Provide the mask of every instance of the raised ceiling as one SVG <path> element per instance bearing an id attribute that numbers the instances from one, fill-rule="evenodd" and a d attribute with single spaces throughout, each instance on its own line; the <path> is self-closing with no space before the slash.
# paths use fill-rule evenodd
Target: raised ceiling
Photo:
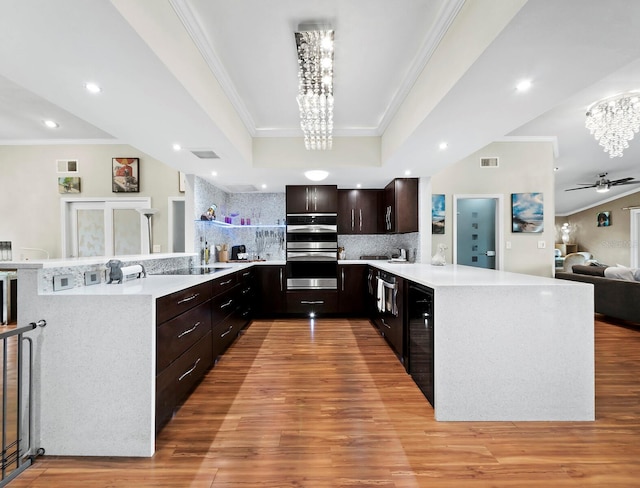
<path id="1" fill-rule="evenodd" d="M 623 158 L 609 159 L 584 127 L 584 112 L 591 102 L 609 95 L 640 88 L 640 2 L 633 0 L 539 0 L 500 2 L 493 0 L 321 0 L 313 2 L 265 0 L 3 0 L 0 29 L 0 144 L 85 143 L 126 143 L 182 171 L 202 176 L 222 187 L 266 184 L 266 191 L 282 191 L 285 184 L 302 183 L 302 170 L 324 168 L 331 172 L 327 182 L 343 187 L 378 186 L 410 169 L 413 176 L 429 176 L 496 140 L 552 140 L 557 148 L 556 213 L 565 214 L 594 204 L 602 195 L 590 190 L 563 192 L 579 183 L 594 181 L 599 173 L 608 172 L 611 179 L 631 176 L 640 179 L 640 141 L 633 141 Z M 335 29 L 335 151 L 322 154 L 302 151 L 296 101 L 297 71 L 294 35 L 298 23 L 327 22 Z M 198 160 L 188 149 L 214 150 L 221 159 Z M 91 97 L 82 88 L 85 81 L 99 82 L 104 92 Z M 527 94 L 516 94 L 514 84 L 527 77 L 534 84 Z M 41 124 L 44 119 L 55 119 L 61 127 L 50 131 Z M 627 193 L 630 187 L 611 190 L 606 197 Z M 172 144 L 179 143 L 187 150 L 173 152 Z M 450 144 L 445 152 L 437 148 L 442 140 Z"/>

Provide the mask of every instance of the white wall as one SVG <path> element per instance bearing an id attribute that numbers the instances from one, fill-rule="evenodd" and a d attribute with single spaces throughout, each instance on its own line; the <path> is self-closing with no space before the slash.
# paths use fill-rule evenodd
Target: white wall
<path id="1" fill-rule="evenodd" d="M 544 142 L 503 142 L 491 144 L 461 161 L 448 167 L 431 178 L 432 194 L 445 194 L 446 204 L 446 215 L 445 234 L 432 236 L 432 249 L 436 250 L 439 243 L 444 243 L 447 247 L 447 262 L 452 263 L 453 237 L 453 194 L 503 194 L 504 232 L 504 241 L 501 245 L 501 250 L 504 254 L 504 270 L 509 271 L 542 276 L 553 276 L 553 255 L 555 231 L 554 175 L 553 171 L 554 161 L 552 144 Z M 513 233 L 511 226 L 511 193 L 542 192 L 544 200 L 544 231 L 540 233 Z M 480 168 L 480 159 L 484 157 L 499 157 L 499 168 Z M 537 245 L 540 240 L 545 240 L 545 249 L 539 249 Z M 511 243 L 511 249 L 505 249 L 506 240 Z"/>
<path id="2" fill-rule="evenodd" d="M 152 206 L 160 210 L 153 218 L 153 243 L 160 244 L 163 252 L 168 250 L 168 196 L 182 196 L 178 189 L 178 171 L 128 145 L 44 145 L 40 146 L 0 146 L 0 213 L 0 240 L 12 241 L 14 260 L 20 259 L 21 254 L 33 259 L 45 258 L 43 254 L 19 251 L 26 247 L 47 249 L 51 258 L 61 257 L 60 197 L 150 197 Z M 140 193 L 113 193 L 111 185 L 112 157 L 140 157 Z M 58 177 L 77 176 L 81 178 L 81 194 L 59 194 L 58 189 Z M 56 159 L 77 159 L 79 172 L 75 174 L 65 174 L 57 173 Z"/>

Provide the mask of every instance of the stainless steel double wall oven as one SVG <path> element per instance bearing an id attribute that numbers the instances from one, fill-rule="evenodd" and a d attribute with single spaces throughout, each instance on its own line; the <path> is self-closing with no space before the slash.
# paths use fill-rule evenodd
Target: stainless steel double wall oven
<path id="1" fill-rule="evenodd" d="M 336 290 L 338 269 L 337 262 L 337 213 L 305 213 L 303 214 L 287 214 L 286 231 L 286 266 L 287 290 Z"/>

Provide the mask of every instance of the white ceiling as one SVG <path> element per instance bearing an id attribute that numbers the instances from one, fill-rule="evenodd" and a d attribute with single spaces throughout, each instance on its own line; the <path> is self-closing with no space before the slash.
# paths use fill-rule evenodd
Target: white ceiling
<path id="1" fill-rule="evenodd" d="M 267 185 L 266 191 L 282 191 L 285 184 L 303 183 L 302 170 L 310 163 L 255 165 L 246 150 L 252 138 L 301 137 L 296 103 L 297 67 L 294 34 L 298 23 L 327 22 L 335 29 L 335 138 L 381 138 L 384 158 L 365 167 L 341 160 L 330 163 L 328 183 L 351 188 L 356 183 L 376 187 L 410 169 L 414 176 L 427 176 L 496 140 L 553 140 L 557 146 L 556 214 L 567 214 L 594 204 L 604 197 L 593 190 L 565 192 L 566 188 L 595 181 L 599 173 L 608 172 L 611 179 L 631 176 L 640 180 L 640 142 L 632 141 L 623 158 L 609 159 L 584 127 L 584 111 L 593 101 L 619 92 L 640 89 L 640 3 L 636 0 L 514 0 L 507 2 L 484 0 L 320 0 L 311 2 L 288 0 L 2 0 L 0 20 L 0 144 L 126 143 L 182 171 L 203 176 L 224 189 L 238 184 Z M 428 109 L 408 102 L 420 83 L 432 83 L 447 76 L 429 64 L 448 28 L 465 19 L 476 28 L 461 32 L 455 52 L 441 53 L 452 62 L 444 70 L 462 72 L 455 83 L 440 93 Z M 385 140 L 399 114 L 417 121 L 402 143 L 386 151 Z M 221 156 L 219 160 L 199 160 L 187 150 L 176 153 L 170 148 L 175 141 L 188 149 L 211 149 Z M 503 30 L 497 30 L 495 19 L 522 2 L 522 7 Z M 515 94 L 514 85 L 523 78 L 531 79 L 534 85 L 528 94 Z M 100 95 L 87 95 L 82 86 L 87 81 L 97 81 L 104 89 Z M 479 50 L 476 60 L 460 67 L 458 54 Z M 613 189 L 606 197 L 617 196 L 636 189 L 633 185 Z M 42 125 L 44 119 L 56 120 L 61 126 L 51 131 Z M 229 127 L 241 128 L 242 136 L 230 137 Z M 450 143 L 446 152 L 436 149 L 442 139 Z M 484 39 L 495 37 L 486 49 L 480 49 Z"/>

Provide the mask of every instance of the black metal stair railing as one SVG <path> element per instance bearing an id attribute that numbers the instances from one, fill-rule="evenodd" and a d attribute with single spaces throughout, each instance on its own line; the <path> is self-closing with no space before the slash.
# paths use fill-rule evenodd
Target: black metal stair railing
<path id="1" fill-rule="evenodd" d="M 36 328 L 46 326 L 46 320 L 39 320 L 28 325 L 0 333 L 0 339 L 2 343 L 2 400 L 1 437 L 0 488 L 7 484 L 33 463 L 34 458 L 45 453 L 43 448 L 33 448 L 33 343 L 31 338 L 23 335 Z M 25 367 L 28 371 L 25 384 Z M 29 357 L 24 357 L 25 351 Z"/>

